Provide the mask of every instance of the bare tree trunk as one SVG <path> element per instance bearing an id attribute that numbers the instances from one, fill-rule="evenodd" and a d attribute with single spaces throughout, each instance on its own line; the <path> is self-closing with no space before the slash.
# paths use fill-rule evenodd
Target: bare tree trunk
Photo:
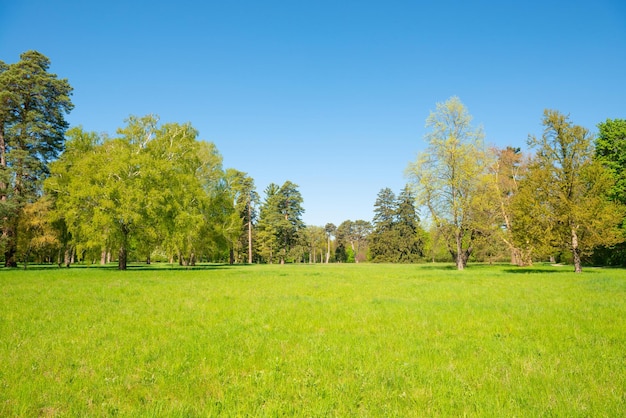
<path id="1" fill-rule="evenodd" d="M 100 263 L 101 265 L 105 265 L 107 260 L 107 250 L 105 249 L 103 249 L 101 253 L 101 258 Z"/>

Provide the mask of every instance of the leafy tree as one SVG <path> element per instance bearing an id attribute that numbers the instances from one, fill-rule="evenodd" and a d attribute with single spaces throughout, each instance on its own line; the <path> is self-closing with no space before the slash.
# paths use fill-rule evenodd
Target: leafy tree
<path id="1" fill-rule="evenodd" d="M 338 243 L 338 249 L 336 255 L 338 261 L 353 261 L 357 263 L 366 259 L 367 247 L 368 238 L 372 230 L 372 226 L 370 222 L 363 220 L 355 220 L 357 221 L 346 220 L 340 224 L 337 230 L 336 235 Z M 350 249 L 351 253 L 347 254 Z"/>
<path id="2" fill-rule="evenodd" d="M 63 149 L 65 132 L 68 126 L 64 116 L 74 108 L 70 98 L 72 89 L 66 79 L 60 79 L 54 74 L 48 72 L 50 65 L 49 59 L 37 51 L 28 51 L 20 55 L 20 62 L 8 65 L 0 61 L 0 214 L 2 221 L 2 232 L 6 266 L 16 266 L 18 224 L 24 206 L 37 200 L 41 192 L 41 183 L 48 173 L 48 163 L 56 158 Z"/>
<path id="3" fill-rule="evenodd" d="M 243 251 L 247 252 L 247 262 L 252 264 L 253 258 L 253 226 L 257 216 L 255 208 L 259 201 L 259 196 L 255 189 L 254 180 L 245 173 L 234 169 L 227 169 L 226 176 L 232 196 L 233 201 L 239 221 L 239 232 L 236 243 L 237 249 L 240 253 Z"/>
<path id="4" fill-rule="evenodd" d="M 272 183 L 265 188 L 266 197 L 261 207 L 258 227 L 261 253 L 270 264 L 276 257 L 282 265 L 290 255 L 291 249 L 300 243 L 300 233 L 305 226 L 301 218 L 304 211 L 302 205 L 303 199 L 295 184 L 287 180 L 281 187 Z"/>
<path id="5" fill-rule="evenodd" d="M 79 125 L 68 130 L 66 134 L 65 150 L 58 159 L 50 164 L 51 176 L 44 182 L 46 194 L 52 198 L 53 203 L 50 213 L 52 224 L 57 231 L 60 243 L 59 266 L 62 255 L 64 265 L 69 266 L 75 253 L 75 244 L 79 239 L 72 239 L 71 228 L 76 234 L 77 228 L 68 227 L 68 216 L 76 220 L 79 209 L 75 203 L 67 199 L 75 179 L 71 178 L 75 171 L 74 166 L 83 158 L 94 152 L 95 148 L 102 144 L 102 138 L 96 133 L 84 131 Z M 107 252 L 103 251 L 106 260 Z"/>
<path id="6" fill-rule="evenodd" d="M 307 226 L 304 230 L 304 235 L 306 236 L 309 249 L 309 263 L 316 263 L 318 255 L 319 255 L 320 262 L 323 262 L 324 251 L 326 250 L 327 238 L 327 234 L 324 227 L 317 226 Z"/>
<path id="7" fill-rule="evenodd" d="M 582 271 L 582 257 L 591 253 L 592 249 L 600 245 L 612 245 L 624 240 L 617 225 L 623 217 L 623 208 L 613 201 L 609 200 L 609 194 L 613 189 L 614 179 L 610 172 L 599 162 L 594 160 L 593 137 L 587 129 L 572 123 L 567 116 L 553 110 L 545 110 L 543 120 L 544 132 L 541 137 L 530 136 L 528 144 L 537 150 L 530 167 L 530 179 L 540 181 L 530 182 L 532 195 L 528 197 L 528 201 L 545 208 L 544 215 L 545 223 L 551 224 L 554 243 L 557 247 L 571 251 L 576 273 Z"/>
<path id="8" fill-rule="evenodd" d="M 118 131 L 118 138 L 101 141 L 96 136 L 79 131 L 73 132 L 68 153 L 52 165 L 52 176 L 47 183 L 47 189 L 55 196 L 57 212 L 63 213 L 63 219 L 72 241 L 80 252 L 108 253 L 115 248 L 118 252 L 118 268 L 125 270 L 130 251 L 133 250 L 147 257 L 158 246 L 164 247 L 172 259 L 175 254 L 182 264 L 193 264 L 199 253 L 207 253 L 212 246 L 218 246 L 226 234 L 224 225 L 233 208 L 226 205 L 221 158 L 213 144 L 196 140 L 197 132 L 190 125 L 168 124 L 158 127 L 158 117 L 148 116 L 140 118 L 130 116 L 126 126 Z"/>
<path id="9" fill-rule="evenodd" d="M 611 198 L 623 204 L 626 204 L 626 119 L 608 119 L 604 122 L 598 124 L 599 132 L 595 142 L 595 157 L 603 163 L 612 173 L 616 180 L 611 192 Z"/>
<path id="10" fill-rule="evenodd" d="M 489 206 L 494 200 L 492 196 L 493 190 L 487 175 L 489 156 L 483 148 L 483 133 L 481 129 L 474 129 L 471 125 L 471 117 L 465 107 L 457 97 L 453 97 L 444 103 L 437 104 L 436 111 L 431 113 L 427 119 L 426 124 L 431 130 L 426 136 L 428 147 L 424 152 L 420 153 L 416 162 L 409 165 L 407 172 L 418 193 L 418 201 L 427 207 L 434 223 L 446 239 L 447 246 L 459 270 L 464 269 L 472 252 L 475 239 L 493 229 L 493 219 L 489 219 L 492 210 Z"/>
<path id="11" fill-rule="evenodd" d="M 626 119 L 608 119 L 598 125 L 599 131 L 595 141 L 595 158 L 603 163 L 603 165 L 610 170 L 615 180 L 615 183 L 610 193 L 611 199 L 623 205 L 626 205 Z M 593 256 L 595 262 L 603 264 L 618 265 L 626 266 L 626 243 L 621 243 L 614 246 L 601 246 L 595 249 Z M 622 220 L 622 227 L 623 234 L 626 235 L 626 221 Z"/>
<path id="12" fill-rule="evenodd" d="M 515 219 L 524 224 L 524 229 L 533 228 L 533 218 L 532 214 L 537 208 L 525 208 L 514 217 L 513 198 L 519 193 L 519 182 L 526 174 L 527 167 L 520 148 L 509 147 L 502 149 L 494 149 L 495 159 L 492 166 L 492 172 L 500 209 L 500 215 L 502 227 L 498 234 L 500 238 L 508 248 L 511 256 L 511 263 L 523 266 L 532 264 L 532 256 L 533 248 L 529 240 L 521 241 L 516 240 L 513 231 Z M 524 218 L 528 219 L 524 222 Z"/>
<path id="13" fill-rule="evenodd" d="M 388 188 L 382 189 L 379 193 L 375 203 L 373 224 L 374 228 L 369 237 L 369 250 L 372 261 L 377 262 L 414 262 L 423 256 L 424 244 L 424 233 L 419 224 L 419 218 L 414 204 L 415 198 L 407 185 L 398 197 Z"/>
<path id="14" fill-rule="evenodd" d="M 328 264 L 330 260 L 331 250 L 331 238 L 335 235 L 337 228 L 333 223 L 327 223 L 324 228 L 326 234 L 327 240 L 327 249 L 325 263 Z"/>
<path id="15" fill-rule="evenodd" d="M 40 263 L 45 259 L 50 260 L 58 250 L 60 245 L 59 236 L 52 223 L 50 213 L 52 206 L 52 201 L 50 197 L 44 195 L 36 201 L 25 205 L 23 209 L 22 216 L 20 216 L 19 230 L 18 251 L 24 264 L 25 269 L 32 256 L 35 256 Z"/>

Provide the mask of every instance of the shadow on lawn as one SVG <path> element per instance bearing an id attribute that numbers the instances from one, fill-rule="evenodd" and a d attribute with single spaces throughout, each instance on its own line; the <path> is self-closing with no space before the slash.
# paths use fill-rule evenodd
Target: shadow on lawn
<path id="1" fill-rule="evenodd" d="M 147 264 L 143 263 L 128 263 L 126 271 L 153 271 L 176 270 L 184 271 L 199 270 L 210 270 L 225 269 L 237 266 L 238 267 L 247 266 L 243 264 L 231 265 L 225 263 L 222 264 L 218 263 L 201 263 L 194 266 L 182 266 L 178 264 L 160 263 Z M 72 264 L 69 268 L 63 265 L 59 266 L 56 264 L 29 264 L 25 269 L 22 264 L 15 268 L 6 268 L 0 269 L 6 271 L 31 270 L 29 271 L 52 270 L 56 269 L 61 270 L 87 269 L 96 270 L 115 270 L 119 271 L 117 263 L 110 263 L 105 265 L 95 264 Z"/>
<path id="2" fill-rule="evenodd" d="M 520 274 L 568 274 L 573 272 L 573 266 L 572 270 L 568 269 L 557 268 L 537 267 L 520 267 L 514 268 L 509 268 L 503 270 L 507 273 Z"/>

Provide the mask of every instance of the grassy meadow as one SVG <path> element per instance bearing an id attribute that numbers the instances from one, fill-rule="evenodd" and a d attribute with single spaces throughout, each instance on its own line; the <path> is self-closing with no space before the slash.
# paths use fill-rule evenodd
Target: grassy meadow
<path id="1" fill-rule="evenodd" d="M 537 266 L 524 269 L 507 266 L 471 265 L 462 273 L 447 265 L 343 265 L 307 265 L 203 266 L 187 270 L 161 266 L 133 266 L 127 271 L 96 267 L 42 268 L 0 271 L 0 416 L 405 416 L 624 416 L 626 409 L 626 271 L 617 269 L 588 269 L 576 276 L 570 267 Z"/>

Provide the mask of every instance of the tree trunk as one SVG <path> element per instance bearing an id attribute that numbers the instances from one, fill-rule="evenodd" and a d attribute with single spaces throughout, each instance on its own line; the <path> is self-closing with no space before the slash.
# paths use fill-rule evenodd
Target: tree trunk
<path id="1" fill-rule="evenodd" d="M 229 264 L 232 265 L 233 265 L 235 260 L 234 253 L 234 249 L 231 247 L 229 251 Z"/>
<path id="2" fill-rule="evenodd" d="M 127 249 L 125 245 L 121 245 L 119 252 L 118 265 L 118 269 L 121 270 L 126 270 L 127 268 Z"/>
<path id="3" fill-rule="evenodd" d="M 105 249 L 104 248 L 101 252 L 101 256 L 100 263 L 101 265 L 105 265 L 106 264 L 107 256 L 107 250 Z"/>
<path id="4" fill-rule="evenodd" d="M 455 253 L 456 261 L 456 266 L 458 270 L 463 270 L 465 267 L 466 261 L 464 264 L 463 260 L 464 256 L 463 255 L 462 242 L 462 238 L 460 232 L 457 231 L 455 234 L 456 248 L 456 255 Z"/>
<path id="5" fill-rule="evenodd" d="M 573 259 L 576 273 L 582 273 L 582 267 L 580 253 L 578 245 L 578 239 L 576 229 L 572 227 L 571 230 L 571 239 Z"/>
<path id="6" fill-rule="evenodd" d="M 329 263 L 330 255 L 330 236 L 327 241 L 327 250 L 325 263 L 327 264 Z"/>

